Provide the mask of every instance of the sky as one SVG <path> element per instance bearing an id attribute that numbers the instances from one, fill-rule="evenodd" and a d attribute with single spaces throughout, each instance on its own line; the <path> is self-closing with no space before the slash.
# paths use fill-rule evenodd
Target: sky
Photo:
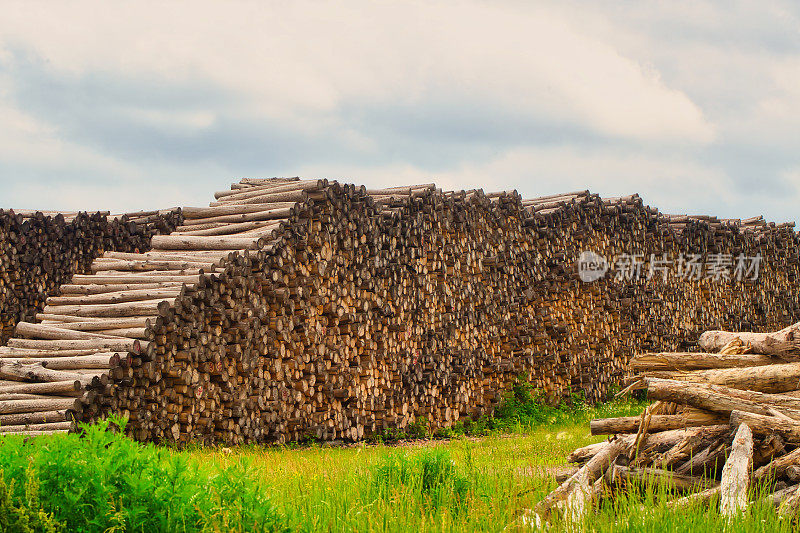
<path id="1" fill-rule="evenodd" d="M 5 1 L 0 19 L 0 207 L 126 211 L 204 204 L 241 177 L 298 176 L 324 178 L 376 187 L 435 182 L 444 189 L 518 190 L 524 198 L 587 189 L 607 197 L 639 193 L 646 203 L 667 213 L 708 214 L 738 219 L 758 215 L 780 222 L 800 220 L 800 8 L 795 1 L 692 1 L 546 2 L 508 1 L 182 2 Z"/>

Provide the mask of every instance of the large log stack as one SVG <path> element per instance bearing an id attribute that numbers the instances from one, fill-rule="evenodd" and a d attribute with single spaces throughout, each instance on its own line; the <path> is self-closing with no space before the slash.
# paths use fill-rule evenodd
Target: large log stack
<path id="1" fill-rule="evenodd" d="M 535 216 L 523 223 L 531 226 L 540 245 L 536 252 L 547 268 L 530 290 L 536 293 L 525 313 L 537 315 L 535 353 L 545 355 L 536 366 L 537 385 L 556 400 L 570 391 L 584 392 L 589 399 L 598 400 L 606 394 L 611 383 L 620 383 L 627 370 L 627 361 L 633 354 L 651 351 L 685 350 L 691 347 L 702 331 L 710 327 L 749 331 L 765 331 L 779 328 L 800 319 L 800 245 L 791 224 L 768 225 L 758 218 L 745 221 L 718 220 L 710 217 L 666 216 L 643 204 L 638 196 L 602 200 L 586 191 L 562 197 L 554 206 L 550 199 L 523 202 L 538 207 Z M 709 279 L 704 269 L 700 280 L 690 280 L 676 276 L 680 256 L 688 257 L 698 253 L 706 265 L 714 254 L 732 254 L 734 262 L 739 254 L 763 257 L 757 281 L 737 281 L 731 268 L 731 279 Z M 593 250 L 610 259 L 624 255 L 642 254 L 640 279 L 621 277 L 613 269 L 601 280 L 585 284 L 576 278 L 574 264 L 582 250 Z M 651 254 L 674 261 L 666 280 L 658 270 L 647 280 Z"/>
<path id="2" fill-rule="evenodd" d="M 567 460 L 577 465 L 559 487 L 538 504 L 534 512 L 538 521 L 550 520 L 557 512 L 569 521 L 579 521 L 602 497 L 615 497 L 631 486 L 660 485 L 659 498 L 671 499 L 668 505 L 677 509 L 698 504 L 718 503 L 721 514 L 734 515 L 745 510 L 753 498 L 763 495 L 785 516 L 797 515 L 800 508 L 800 362 L 800 322 L 775 333 L 708 331 L 698 339 L 703 352 L 649 353 L 634 357 L 630 364 L 636 372 L 628 389 L 645 389 L 649 399 L 654 400 L 640 416 L 592 420 L 590 427 L 593 435 L 613 435 L 609 440 L 575 450 Z"/>
<path id="3" fill-rule="evenodd" d="M 64 416 L 88 422 L 109 412 L 127 415 L 135 438 L 184 442 L 280 442 L 307 438 L 355 440 L 386 429 L 403 429 L 423 417 L 435 428 L 489 412 L 520 376 L 527 376 L 554 401 L 577 391 L 596 401 L 626 377 L 628 357 L 645 346 L 669 350 L 705 327 L 746 325 L 753 330 L 773 329 L 800 317 L 798 298 L 798 235 L 789 227 L 665 216 L 643 205 L 638 197 L 604 200 L 585 191 L 523 202 L 516 193 L 442 192 L 432 184 L 374 190 L 322 180 L 246 179 L 219 193 L 208 208 L 184 208 L 184 224 L 169 236 L 155 236 L 146 254 L 107 252 L 91 264 L 92 275 L 76 275 L 37 317 L 38 323 L 23 322 L 0 356 L 0 392 L 13 396 L 0 401 L 0 422 L 16 431 L 62 431 Z M 602 280 L 587 284 L 578 279 L 574 261 L 586 248 L 611 256 L 618 253 L 760 253 L 766 258 L 756 281 Z"/>
<path id="4" fill-rule="evenodd" d="M 47 297 L 56 294 L 59 286 L 69 281 L 73 274 L 88 272 L 92 261 L 106 250 L 141 252 L 148 250 L 153 235 L 170 233 L 180 222 L 180 210 L 143 212 L 120 215 L 110 215 L 106 212 L 88 213 L 20 211 L 5 211 L 0 208 L 0 346 L 9 339 L 17 322 L 33 320 L 36 313 L 42 311 Z"/>

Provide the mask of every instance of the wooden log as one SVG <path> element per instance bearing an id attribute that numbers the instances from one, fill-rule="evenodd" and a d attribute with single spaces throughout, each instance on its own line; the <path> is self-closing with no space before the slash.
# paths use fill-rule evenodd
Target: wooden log
<path id="1" fill-rule="evenodd" d="M 670 489 L 682 492 L 690 492 L 712 488 L 718 484 L 715 480 L 704 478 L 678 474 L 671 471 L 655 468 L 631 468 L 619 465 L 613 465 L 610 471 L 610 476 L 614 483 L 631 483 L 641 485 L 660 485 Z"/>
<path id="2" fill-rule="evenodd" d="M 720 486 L 716 486 L 697 493 L 688 495 L 678 499 L 667 502 L 667 507 L 674 510 L 681 510 L 691 508 L 697 506 L 707 506 L 712 500 L 714 498 L 720 494 L 721 488 Z"/>
<path id="3" fill-rule="evenodd" d="M 720 513 L 724 516 L 733 516 L 745 511 L 748 503 L 748 492 L 753 460 L 753 435 L 748 425 L 743 423 L 739 425 L 731 447 L 731 451 L 723 468 L 720 486 Z"/>
<path id="4" fill-rule="evenodd" d="M 39 423 L 16 425 L 0 425 L 0 433 L 23 433 L 27 431 L 41 431 L 64 430 L 69 430 L 71 426 L 71 422 L 67 421 L 63 421 L 61 422 Z"/>
<path id="5" fill-rule="evenodd" d="M 659 400 L 684 404 L 697 408 L 727 416 L 735 410 L 764 415 L 771 415 L 770 409 L 774 409 L 795 420 L 800 420 L 800 409 L 779 405 L 773 407 L 769 404 L 725 394 L 699 384 L 651 378 L 646 378 L 648 397 Z"/>
<path id="6" fill-rule="evenodd" d="M 197 218 L 184 221 L 182 228 L 188 229 L 201 225 L 223 223 L 238 223 L 273 220 L 288 219 L 292 214 L 293 208 L 269 209 L 265 210 L 260 205 L 255 209 L 261 209 L 255 212 L 248 212 L 236 214 L 213 216 L 205 218 Z"/>
<path id="7" fill-rule="evenodd" d="M 658 371 L 648 372 L 644 376 L 650 377 L 700 383 L 706 383 L 722 385 L 733 388 L 770 393 L 778 393 L 796 390 L 800 375 L 800 363 L 785 363 L 754 367 L 716 369 L 681 372 Z"/>
<path id="8" fill-rule="evenodd" d="M 57 411 L 36 412 L 24 413 L 4 414 L 0 415 L 0 427 L 6 426 L 35 424 L 57 422 L 65 421 L 67 412 L 66 410 L 55 410 Z"/>
<path id="9" fill-rule="evenodd" d="M 769 463 L 755 470 L 753 477 L 753 481 L 763 481 L 770 478 L 776 479 L 784 476 L 787 468 L 795 464 L 800 464 L 800 447 L 784 455 L 775 458 Z"/>
<path id="10" fill-rule="evenodd" d="M 232 205 L 223 205 L 216 207 L 199 208 L 197 207 L 187 207 L 183 208 L 183 213 L 186 217 L 185 224 L 190 224 L 192 220 L 201 220 L 225 216 L 229 216 L 270 212 L 275 212 L 279 210 L 292 209 L 296 204 L 296 202 L 272 202 L 269 208 L 259 204 L 251 205 L 244 205 L 240 204 Z"/>
<path id="11" fill-rule="evenodd" d="M 143 328 L 147 326 L 148 322 L 155 319 L 155 315 L 151 316 L 109 318 L 93 317 L 76 317 L 68 315 L 37 314 L 37 319 L 45 323 L 57 324 L 57 328 L 81 331 L 100 331 L 130 328 Z M 62 320 L 67 320 L 67 322 L 62 322 Z"/>
<path id="12" fill-rule="evenodd" d="M 41 382 L 55 382 L 76 381 L 85 382 L 87 378 L 79 373 L 48 369 L 39 364 L 33 364 L 7 363 L 0 360 L 0 378 L 17 381 L 22 381 L 29 380 Z"/>
<path id="13" fill-rule="evenodd" d="M 56 340 L 80 340 L 103 339 L 114 338 L 114 336 L 101 334 L 63 329 L 50 325 L 30 323 L 26 322 L 19 322 L 16 327 L 15 333 L 23 337 Z"/>
<path id="14" fill-rule="evenodd" d="M 137 284 L 141 284 L 142 286 L 153 287 L 179 286 L 183 284 L 196 284 L 200 281 L 201 275 L 176 275 L 132 274 L 102 275 L 80 275 L 76 274 L 72 279 L 73 283 L 79 286 L 89 284 L 104 286 L 110 286 L 115 290 L 120 290 L 119 287 L 133 288 Z M 97 290 L 106 292 L 111 289 L 105 287 Z"/>
<path id="15" fill-rule="evenodd" d="M 707 331 L 700 336 L 698 343 L 702 348 L 708 351 L 713 351 L 738 338 L 743 342 L 749 344 L 756 353 L 773 355 L 787 361 L 797 361 L 800 357 L 800 321 L 774 333 L 757 333 L 714 331 Z"/>
<path id="16" fill-rule="evenodd" d="M 726 417 L 706 411 L 695 410 L 685 414 L 667 415 L 653 415 L 647 430 L 652 433 L 689 427 L 718 425 L 727 421 Z M 592 435 L 637 433 L 642 417 L 623 417 L 603 419 L 595 419 L 590 422 L 590 430 Z"/>
<path id="17" fill-rule="evenodd" d="M 768 355 L 758 354 L 723 354 L 696 352 L 662 352 L 660 353 L 648 353 L 635 356 L 630 362 L 632 370 L 645 372 L 658 370 L 665 371 L 678 371 L 746 367 L 764 366 L 783 362 L 782 359 Z"/>
<path id="18" fill-rule="evenodd" d="M 800 442 L 800 422 L 795 422 L 787 420 L 774 416 L 767 416 L 739 411 L 732 411 L 730 419 L 732 425 L 737 426 L 741 424 L 745 424 L 750 427 L 752 433 L 761 436 L 766 436 L 776 432 L 788 442 L 796 443 Z"/>
<path id="19" fill-rule="evenodd" d="M 150 314 L 158 314 L 159 306 L 169 305 L 175 299 L 169 299 L 159 298 L 154 300 L 150 300 L 109 304 L 59 305 L 61 306 L 46 305 L 44 311 L 49 314 L 60 315 L 58 314 L 83 317 L 115 318 L 124 317 L 137 317 Z"/>
<path id="20" fill-rule="evenodd" d="M 5 400 L 0 403 L 0 415 L 14 414 L 19 413 L 34 413 L 52 411 L 57 411 L 75 408 L 77 400 L 74 398 L 69 398 L 52 397 L 54 398 L 43 400 Z"/>
<path id="21" fill-rule="evenodd" d="M 99 350 L 122 352 L 127 352 L 139 354 L 148 347 L 148 342 L 131 339 L 117 338 L 82 340 L 53 340 L 11 339 L 7 345 L 10 347 L 26 348 L 45 351 L 98 349 Z"/>
<path id="22" fill-rule="evenodd" d="M 605 443 L 604 447 L 598 452 L 575 474 L 557 488 L 535 506 L 535 513 L 545 521 L 549 520 L 552 508 L 557 502 L 565 500 L 575 489 L 585 491 L 587 484 L 592 484 L 601 477 L 610 464 L 622 453 L 624 453 L 628 445 L 625 439 L 616 439 Z"/>
<path id="23" fill-rule="evenodd" d="M 81 390 L 83 386 L 82 382 L 86 379 L 82 377 L 80 380 L 72 380 L 38 383 L 25 383 L 15 382 L 15 384 L 6 384 L 0 385 L 0 394 L 16 393 L 21 392 L 48 394 L 63 394 Z"/>
<path id="24" fill-rule="evenodd" d="M 19 358 L 15 359 L 7 358 L 3 359 L 3 363 L 34 364 L 39 364 L 46 368 L 54 370 L 104 369 L 112 368 L 119 365 L 121 360 L 120 354 L 114 353 L 98 353 L 98 354 L 79 356 L 56 357 L 50 358 Z M 127 352 L 122 359 L 127 360 Z"/>

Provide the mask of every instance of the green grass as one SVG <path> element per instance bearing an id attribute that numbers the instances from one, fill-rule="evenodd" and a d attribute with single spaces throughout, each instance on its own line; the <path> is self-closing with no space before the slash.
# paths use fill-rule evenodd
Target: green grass
<path id="1" fill-rule="evenodd" d="M 454 438 L 397 443 L 390 446 L 381 443 L 333 447 L 321 445 L 279 447 L 197 448 L 182 450 L 138 444 L 100 427 L 89 429 L 83 438 L 73 435 L 26 439 L 11 436 L 0 439 L 0 519 L 0 531 L 258 531 L 281 530 L 306 531 L 513 531 L 524 528 L 521 516 L 556 485 L 547 468 L 562 464 L 572 449 L 601 440 L 588 434 L 588 419 L 639 413 L 643 404 L 626 400 L 589 408 L 577 399 L 569 406 L 549 407 L 538 404 L 520 388 L 498 412 L 499 418 L 487 419 L 454 432 Z M 630 493 L 628 497 L 607 502 L 585 519 L 584 531 L 791 531 L 796 524 L 777 520 L 774 510 L 760 502 L 731 525 L 714 510 L 697 509 L 676 513 L 665 508 L 663 490 L 657 488 Z M 555 523 L 553 531 L 571 530 L 566 525 Z"/>

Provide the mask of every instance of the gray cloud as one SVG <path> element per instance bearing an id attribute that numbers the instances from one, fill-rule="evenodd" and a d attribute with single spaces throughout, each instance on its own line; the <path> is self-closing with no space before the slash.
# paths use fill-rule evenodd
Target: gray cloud
<path id="1" fill-rule="evenodd" d="M 280 39 L 260 43 L 256 20 L 253 32 L 212 28 L 231 44 L 192 50 L 195 29 L 178 17 L 171 37 L 153 33 L 147 38 L 186 45 L 160 52 L 149 42 L 134 47 L 100 39 L 94 44 L 42 33 L 35 26 L 8 29 L 14 36 L 0 40 L 0 122 L 8 132 L 0 136 L 0 185 L 5 205 L 48 208 L 105 207 L 117 210 L 208 202 L 212 192 L 239 176 L 313 173 L 372 185 L 435 179 L 447 187 L 481 186 L 495 190 L 517 187 L 528 196 L 589 187 L 607 195 L 642 193 L 646 201 L 667 211 L 704 211 L 729 217 L 763 213 L 776 220 L 796 219 L 800 192 L 800 142 L 787 134 L 800 122 L 795 66 L 800 65 L 800 38 L 795 30 L 800 17 L 791 4 L 761 10 L 758 4 L 627 4 L 615 10 L 593 11 L 581 3 L 565 7 L 557 3 L 534 12 L 524 3 L 495 9 L 472 3 L 448 19 L 450 27 L 439 37 L 435 18 L 450 13 L 416 4 L 366 18 L 369 24 L 386 29 L 386 49 L 371 50 L 342 32 L 321 35 L 318 39 Z M 533 23 L 544 17 L 553 24 L 552 33 L 529 37 L 516 19 Z M 251 42 L 261 61 L 243 62 L 238 55 Z M 414 28 L 414 10 L 424 9 L 434 22 Z M 131 40 L 150 27 L 132 17 Z M 311 21 L 306 34 L 325 32 L 326 25 Z"/>

